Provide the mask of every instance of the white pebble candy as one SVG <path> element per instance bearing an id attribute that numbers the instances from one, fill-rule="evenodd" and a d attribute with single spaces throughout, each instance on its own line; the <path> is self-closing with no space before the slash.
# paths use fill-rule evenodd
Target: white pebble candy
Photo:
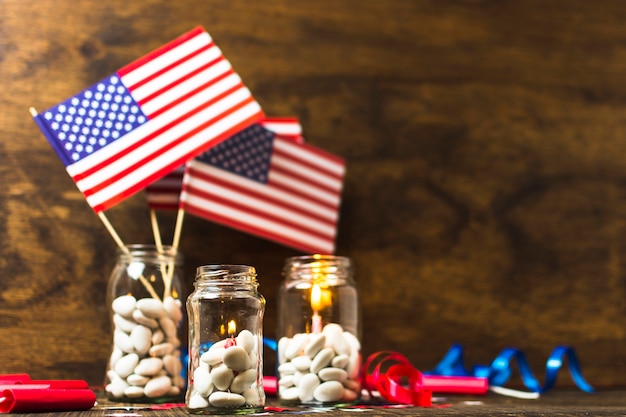
<path id="1" fill-rule="evenodd" d="M 299 399 L 299 389 L 296 387 L 283 388 L 279 387 L 279 394 L 281 399 L 287 401 L 294 401 Z"/>
<path id="2" fill-rule="evenodd" d="M 314 400 L 314 392 L 316 388 L 321 384 L 320 379 L 314 373 L 309 373 L 302 376 L 297 386 L 299 394 L 298 394 L 300 401 L 307 402 Z"/>
<path id="3" fill-rule="evenodd" d="M 134 296 L 129 295 L 126 295 L 115 298 L 112 303 L 112 308 L 114 312 L 124 317 L 129 318 L 131 317 L 136 305 L 136 300 Z"/>
<path id="4" fill-rule="evenodd" d="M 312 363 L 311 359 L 307 356 L 304 355 L 296 357 L 295 358 L 291 360 L 291 363 L 297 370 L 302 371 L 308 371 L 312 364 Z"/>
<path id="5" fill-rule="evenodd" d="M 340 382 L 336 381 L 328 381 L 322 383 L 316 388 L 314 392 L 314 396 L 315 400 L 322 402 L 334 402 L 338 401 L 343 397 L 344 393 L 344 387 Z"/>
<path id="6" fill-rule="evenodd" d="M 201 368 L 197 368 L 193 373 L 193 389 L 199 394 L 203 396 L 208 396 L 212 392 L 213 388 L 213 384 L 212 379 L 210 373 L 206 370 Z"/>
<path id="7" fill-rule="evenodd" d="M 342 382 L 346 380 L 348 376 L 347 372 L 343 369 L 331 367 L 327 367 L 320 370 L 318 374 L 320 379 L 323 381 L 329 381 L 333 380 L 337 381 Z"/>
<path id="8" fill-rule="evenodd" d="M 115 326 L 115 328 L 124 331 L 122 332 L 130 333 L 132 330 L 137 324 L 136 322 L 129 319 L 125 318 L 121 315 L 116 313 L 113 317 L 113 322 Z"/>
<path id="9" fill-rule="evenodd" d="M 233 370 L 226 366 L 222 364 L 213 368 L 210 373 L 213 383 L 216 388 L 220 390 L 225 390 L 229 387 L 231 383 L 234 378 L 234 374 Z"/>
<path id="10" fill-rule="evenodd" d="M 139 357 L 136 353 L 131 353 L 119 359 L 116 363 L 114 369 L 115 373 L 121 378 L 125 378 L 132 374 L 135 368 L 139 362 Z"/>
<path id="11" fill-rule="evenodd" d="M 159 329 L 158 329 L 153 332 L 152 340 L 152 344 L 155 345 L 161 344 L 164 341 L 165 337 L 163 332 Z"/>
<path id="12" fill-rule="evenodd" d="M 222 392 L 218 391 L 211 394 L 208 399 L 211 406 L 216 407 L 233 407 L 240 406 L 245 404 L 245 399 L 242 395 L 233 393 L 226 392 Z"/>
<path id="13" fill-rule="evenodd" d="M 236 338 L 237 345 L 243 348 L 246 352 L 251 353 L 256 346 L 256 339 L 254 335 L 248 330 L 243 329 Z"/>
<path id="14" fill-rule="evenodd" d="M 234 378 L 230 386 L 230 391 L 237 393 L 242 393 L 246 390 L 256 381 L 257 377 L 257 373 L 256 369 L 248 369 L 248 370 L 238 373 Z"/>
<path id="15" fill-rule="evenodd" d="M 142 325 L 138 325 L 131 331 L 130 338 L 133 344 L 135 350 L 138 354 L 143 355 L 147 353 L 151 346 L 152 331 L 148 328 Z"/>
<path id="16" fill-rule="evenodd" d="M 222 347 L 218 347 L 213 349 L 210 349 L 201 355 L 200 360 L 205 363 L 212 366 L 223 362 L 223 357 L 226 349 Z"/>
<path id="17" fill-rule="evenodd" d="M 227 348 L 223 356 L 223 363 L 229 368 L 235 371 L 241 371 L 245 370 L 249 368 L 249 360 L 248 353 L 242 348 L 238 346 L 232 346 Z"/>
<path id="18" fill-rule="evenodd" d="M 137 386 L 130 386 L 124 390 L 124 395 L 129 398 L 138 398 L 143 396 L 144 395 L 144 391 L 143 387 Z"/>
<path id="19" fill-rule="evenodd" d="M 129 387 L 128 383 L 118 376 L 112 376 L 114 377 L 109 376 L 111 382 L 105 387 L 106 391 L 110 393 L 114 397 L 123 397 L 125 390 Z"/>
<path id="20" fill-rule="evenodd" d="M 359 351 L 361 350 L 361 346 L 360 342 L 357 337 L 353 334 L 347 331 L 344 331 L 343 335 L 346 340 L 350 345 L 353 351 Z"/>
<path id="21" fill-rule="evenodd" d="M 177 332 L 177 327 L 174 321 L 171 319 L 167 317 L 162 317 L 159 319 L 159 323 L 165 335 L 168 340 L 174 339 L 178 336 L 176 334 Z"/>
<path id="22" fill-rule="evenodd" d="M 113 368 L 117 362 L 124 354 L 119 348 L 115 347 L 114 347 L 111 354 L 109 362 L 109 368 Z"/>
<path id="23" fill-rule="evenodd" d="M 124 332 L 120 330 L 115 330 L 113 336 L 114 345 L 121 350 L 126 353 L 130 353 L 134 351 L 134 345 L 129 335 Z"/>
<path id="24" fill-rule="evenodd" d="M 257 406 L 261 405 L 265 402 L 262 400 L 258 390 L 254 387 L 248 389 L 242 394 L 244 397 L 246 405 Z"/>
<path id="25" fill-rule="evenodd" d="M 277 345 L 278 359 L 279 363 L 285 363 L 286 359 L 285 355 L 285 351 L 290 342 L 290 339 L 286 337 L 281 337 L 278 341 Z"/>
<path id="26" fill-rule="evenodd" d="M 137 374 L 147 376 L 151 376 L 155 375 L 163 369 L 163 362 L 161 358 L 153 358 L 149 357 L 147 358 L 141 359 L 133 371 Z"/>
<path id="27" fill-rule="evenodd" d="M 181 372 L 182 368 L 182 364 L 180 360 L 178 355 L 169 354 L 162 357 L 163 362 L 163 366 L 169 375 L 177 375 Z"/>
<path id="28" fill-rule="evenodd" d="M 303 333 L 299 333 L 294 336 L 289 342 L 285 349 L 284 355 L 287 360 L 290 360 L 296 357 L 303 349 L 306 345 L 308 341 L 308 334 Z"/>
<path id="29" fill-rule="evenodd" d="M 317 353 L 323 348 L 326 342 L 326 337 L 324 333 L 315 334 L 311 335 L 309 341 L 304 350 L 304 354 L 310 358 L 314 358 Z"/>
<path id="30" fill-rule="evenodd" d="M 163 375 L 151 379 L 144 387 L 144 392 L 147 397 L 152 398 L 162 396 L 167 393 L 172 385 L 171 380 L 168 376 Z"/>
<path id="31" fill-rule="evenodd" d="M 187 406 L 191 409 L 196 409 L 205 408 L 209 406 L 209 404 L 208 400 L 204 398 L 205 397 L 197 393 L 193 393 L 189 398 Z"/>
<path id="32" fill-rule="evenodd" d="M 172 353 L 174 350 L 174 346 L 170 343 L 160 343 L 162 344 L 153 345 L 149 350 L 149 355 L 153 357 L 161 357 L 168 354 Z"/>
<path id="33" fill-rule="evenodd" d="M 294 375 L 285 375 L 278 380 L 278 383 L 279 387 L 283 387 L 286 388 L 291 387 L 295 385 L 294 380 Z"/>
<path id="34" fill-rule="evenodd" d="M 157 328 L 159 324 L 157 320 L 156 319 L 145 316 L 143 312 L 142 311 L 137 309 L 132 314 L 132 319 L 138 323 L 153 329 Z"/>
<path id="35" fill-rule="evenodd" d="M 330 364 L 332 360 L 335 356 L 334 352 L 332 348 L 324 348 L 319 352 L 311 362 L 310 369 L 312 373 L 318 373 L 322 369 Z"/>
<path id="36" fill-rule="evenodd" d="M 163 304 L 160 300 L 153 298 L 145 298 L 137 300 L 136 307 L 147 317 L 156 319 L 161 318 L 167 314 L 164 308 Z"/>
<path id="37" fill-rule="evenodd" d="M 181 300 L 170 297 L 166 297 L 163 302 L 163 306 L 169 317 L 176 322 L 181 321 L 183 317 Z"/>
<path id="38" fill-rule="evenodd" d="M 135 374 L 130 374 L 126 379 L 126 381 L 130 384 L 134 386 L 145 386 L 145 385 L 150 379 L 149 377 Z"/>
<path id="39" fill-rule="evenodd" d="M 333 367 L 340 368 L 344 368 L 348 365 L 349 361 L 349 356 L 344 354 L 345 355 L 338 355 L 332 359 L 331 364 Z"/>
<path id="40" fill-rule="evenodd" d="M 294 365 L 289 362 L 285 362 L 278 366 L 277 371 L 278 369 L 278 373 L 282 376 L 287 375 L 293 375 L 296 371 L 296 369 Z"/>

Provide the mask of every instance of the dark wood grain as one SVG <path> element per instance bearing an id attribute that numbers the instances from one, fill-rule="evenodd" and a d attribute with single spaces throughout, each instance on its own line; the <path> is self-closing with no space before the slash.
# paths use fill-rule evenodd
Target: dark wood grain
<path id="1" fill-rule="evenodd" d="M 115 243 L 81 196 L 30 117 L 29 106 L 44 110 L 196 25 L 204 25 L 270 116 L 294 115 L 302 120 L 306 141 L 347 158 L 348 168 L 342 204 L 337 253 L 354 258 L 362 303 L 364 354 L 384 349 L 402 351 L 419 369 L 431 369 L 454 342 L 466 346 L 466 365 L 487 364 L 506 346 L 521 347 L 540 379 L 551 348 L 563 344 L 575 346 L 588 381 L 597 386 L 626 385 L 626 82 L 626 3 L 619 1 L 357 1 L 188 1 L 4 0 L 0 2 L 0 130 L 1 179 L 0 196 L 0 373 L 27 372 L 38 378 L 79 378 L 100 384 L 109 351 L 110 331 L 105 302 L 105 286 L 114 261 Z M 189 289 L 196 266 L 215 262 L 252 264 L 260 271 L 261 291 L 268 300 L 264 334 L 274 336 L 276 296 L 283 260 L 299 252 L 187 215 L 182 240 Z M 152 241 L 144 195 L 139 194 L 106 213 L 126 243 Z M 175 218 L 172 212 L 159 215 L 165 241 L 170 240 Z M 266 352 L 266 371 L 273 373 L 274 357 Z M 558 384 L 571 386 L 571 380 L 563 375 Z"/>

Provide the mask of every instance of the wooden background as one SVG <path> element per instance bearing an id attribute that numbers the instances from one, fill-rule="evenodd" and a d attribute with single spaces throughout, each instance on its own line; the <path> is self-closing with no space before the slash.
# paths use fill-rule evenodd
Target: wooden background
<path id="1" fill-rule="evenodd" d="M 575 346 L 588 381 L 597 387 L 626 385 L 626 25 L 626 1 L 560 1 L 278 0 L 254 1 L 0 0 L 0 179 L 0 373 L 27 372 L 38 378 L 79 378 L 100 385 L 109 353 L 110 332 L 104 292 L 117 246 L 82 197 L 28 114 L 29 105 L 45 110 L 142 55 L 198 25 L 205 26 L 269 116 L 297 116 L 302 122 L 307 142 L 347 158 L 348 164 L 336 253 L 354 258 L 362 303 L 364 354 L 391 349 L 405 354 L 422 370 L 432 369 L 454 342 L 465 345 L 465 365 L 488 364 L 506 346 L 522 348 L 538 378 L 543 379 L 546 358 L 557 344 Z M 276 294 L 284 259 L 299 252 L 187 215 L 181 237 L 189 288 L 196 266 L 215 262 L 252 264 L 260 272 L 261 290 L 268 300 L 264 335 L 274 336 Z M 153 240 L 144 196 L 140 193 L 106 213 L 126 244 Z M 165 241 L 171 237 L 174 215 L 160 214 Z M 274 358 L 266 351 L 266 374 L 273 373 Z M 564 371 L 558 385 L 573 385 Z"/>

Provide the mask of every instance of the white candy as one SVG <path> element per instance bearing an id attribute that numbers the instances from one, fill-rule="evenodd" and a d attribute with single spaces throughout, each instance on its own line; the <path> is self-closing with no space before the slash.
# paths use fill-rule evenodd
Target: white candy
<path id="1" fill-rule="evenodd" d="M 116 363 L 114 369 L 115 373 L 121 378 L 125 378 L 132 374 L 135 368 L 139 362 L 139 358 L 137 354 L 131 353 L 119 359 Z"/>
<path id="2" fill-rule="evenodd" d="M 211 406 L 216 407 L 233 407 L 240 406 L 245 404 L 245 399 L 242 395 L 233 393 L 225 392 L 218 392 L 220 391 L 212 393 L 209 397 L 209 402 Z"/>
<path id="3" fill-rule="evenodd" d="M 326 342 L 326 336 L 322 333 L 318 333 L 320 334 L 315 334 L 310 337 L 309 342 L 306 346 L 304 350 L 304 354 L 310 358 L 314 358 L 317 353 L 323 348 Z"/>
<path id="4" fill-rule="evenodd" d="M 299 399 L 299 389 L 296 387 L 292 387 L 288 388 L 285 388 L 279 389 L 279 392 L 280 398 L 286 401 L 294 401 Z"/>
<path id="5" fill-rule="evenodd" d="M 127 318 L 131 317 L 132 313 L 134 311 L 136 304 L 136 298 L 130 295 L 125 295 L 116 298 L 112 303 L 112 308 L 114 312 L 122 316 Z"/>
<path id="6" fill-rule="evenodd" d="M 134 351 L 134 345 L 129 335 L 124 332 L 120 330 L 115 330 L 113 336 L 114 345 L 121 350 L 126 353 L 130 353 Z"/>
<path id="7" fill-rule="evenodd" d="M 159 300 L 154 298 L 145 298 L 137 300 L 136 306 L 146 317 L 158 319 L 164 317 L 166 313 L 163 303 Z"/>
<path id="8" fill-rule="evenodd" d="M 182 308 L 182 304 L 180 300 L 170 297 L 166 297 L 163 302 L 163 306 L 169 317 L 176 322 L 180 322 L 183 317 Z"/>
<path id="9" fill-rule="evenodd" d="M 162 344 L 153 345 L 149 350 L 149 355 L 153 357 L 161 357 L 165 355 L 169 354 L 174 351 L 174 346 L 170 343 L 160 343 Z"/>
<path id="10" fill-rule="evenodd" d="M 242 393 L 246 390 L 256 381 L 257 377 L 257 373 L 256 369 L 248 369 L 248 370 L 241 372 L 235 376 L 230 386 L 230 391 L 237 393 Z"/>
<path id="11" fill-rule="evenodd" d="M 194 409 L 205 408 L 209 406 L 209 403 L 207 399 L 206 399 L 201 395 L 197 393 L 193 393 L 190 397 L 187 404 L 189 408 Z"/>
<path id="12" fill-rule="evenodd" d="M 245 370 L 249 368 L 249 360 L 248 353 L 242 348 L 238 346 L 232 346 L 227 348 L 223 356 L 223 362 L 226 366 L 235 371 L 241 371 Z"/>
<path id="13" fill-rule="evenodd" d="M 209 372 L 201 368 L 196 368 L 193 374 L 193 387 L 195 391 L 199 394 L 203 396 L 208 396 L 212 392 L 213 388 L 213 384 L 211 376 Z"/>
<path id="14" fill-rule="evenodd" d="M 221 364 L 213 368 L 210 373 L 213 383 L 216 388 L 220 390 L 226 390 L 230 385 L 234 377 L 234 371 L 225 365 Z"/>
<path id="15" fill-rule="evenodd" d="M 149 377 L 135 374 L 130 374 L 126 379 L 126 381 L 130 384 L 134 386 L 145 386 L 145 385 L 150 379 Z"/>
<path id="16" fill-rule="evenodd" d="M 144 391 L 143 387 L 137 386 L 130 386 L 124 390 L 124 394 L 126 397 L 133 398 L 138 398 L 143 396 L 144 395 Z"/>
<path id="17" fill-rule="evenodd" d="M 333 380 L 337 381 L 342 382 L 346 380 L 349 374 L 344 370 L 339 368 L 330 367 L 326 367 L 328 368 L 321 369 L 318 374 L 320 379 L 323 381 L 329 381 Z"/>
<path id="18" fill-rule="evenodd" d="M 147 397 L 152 398 L 162 396 L 167 393 L 172 385 L 171 380 L 168 376 L 163 375 L 153 378 L 146 384 L 144 388 L 144 392 Z"/>
<path id="19" fill-rule="evenodd" d="M 285 349 L 284 355 L 286 359 L 290 360 L 296 357 L 301 351 L 307 343 L 308 339 L 308 335 L 303 333 L 295 335 L 289 342 Z"/>
<path id="20" fill-rule="evenodd" d="M 331 364 L 333 367 L 340 368 L 344 368 L 348 365 L 349 361 L 349 356 L 344 354 L 342 355 L 338 355 L 332 359 Z"/>
<path id="21" fill-rule="evenodd" d="M 156 374 L 163 369 L 163 362 L 161 358 L 145 358 L 140 360 L 137 366 L 135 367 L 134 372 L 137 374 L 145 376 L 152 376 Z"/>
<path id="22" fill-rule="evenodd" d="M 138 354 L 143 355 L 147 353 L 151 346 L 152 331 L 148 328 L 142 325 L 138 325 L 131 331 L 130 338 L 133 344 L 135 350 Z"/>
<path id="23" fill-rule="evenodd" d="M 308 371 L 310 366 L 312 366 L 312 362 L 310 358 L 309 357 L 305 355 L 301 355 L 296 357 L 291 360 L 291 363 L 297 370 L 302 371 Z"/>
<path id="24" fill-rule="evenodd" d="M 296 371 L 296 369 L 294 365 L 289 362 L 285 362 L 285 363 L 280 364 L 277 369 L 278 373 L 282 376 L 287 375 L 293 375 Z"/>
<path id="25" fill-rule="evenodd" d="M 115 328 L 124 331 L 122 332 L 130 333 L 132 330 L 137 324 L 137 323 L 129 319 L 125 318 L 120 314 L 115 313 L 113 317 L 113 322 L 115 326 Z"/>
<path id="26" fill-rule="evenodd" d="M 344 394 L 344 390 L 343 386 L 340 382 L 336 381 L 328 381 L 320 384 L 314 391 L 314 396 L 315 400 L 322 402 L 334 402 L 338 401 L 342 398 Z"/>
<path id="27" fill-rule="evenodd" d="M 259 406 L 263 404 L 263 402 L 259 393 L 258 389 L 254 387 L 248 389 L 242 394 L 245 399 L 245 403 L 249 405 L 255 406 Z"/>
<path id="28" fill-rule="evenodd" d="M 153 329 L 157 328 L 159 324 L 157 320 L 153 318 L 147 317 L 142 311 L 137 309 L 138 310 L 134 310 L 132 314 L 132 318 L 138 323 Z"/>
<path id="29" fill-rule="evenodd" d="M 182 364 L 178 356 L 169 354 L 171 355 L 166 355 L 162 358 L 163 362 L 163 366 L 169 375 L 177 375 L 181 372 L 182 368 Z"/>
<path id="30" fill-rule="evenodd" d="M 256 344 L 256 339 L 254 335 L 249 330 L 243 329 L 236 338 L 237 345 L 243 348 L 246 352 L 251 353 L 254 348 L 255 348 Z"/>
<path id="31" fill-rule="evenodd" d="M 210 349 L 201 355 L 200 360 L 212 366 L 223 362 L 223 357 L 226 349 L 222 347 L 218 347 L 213 349 Z"/>
<path id="32" fill-rule="evenodd" d="M 311 372 L 317 373 L 323 368 L 329 365 L 332 360 L 335 356 L 334 352 L 332 348 L 324 348 L 319 352 L 311 362 L 310 367 Z"/>
<path id="33" fill-rule="evenodd" d="M 303 376 L 300 380 L 297 386 L 298 390 L 298 394 L 300 401 L 305 402 L 309 402 L 314 400 L 314 392 L 316 388 L 320 385 L 320 380 L 317 375 L 312 373 L 308 373 Z"/>

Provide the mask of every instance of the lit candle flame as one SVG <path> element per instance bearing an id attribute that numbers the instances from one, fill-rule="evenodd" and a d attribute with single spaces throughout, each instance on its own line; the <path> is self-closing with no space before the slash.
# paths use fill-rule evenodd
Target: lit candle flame
<path id="1" fill-rule="evenodd" d="M 311 306 L 314 311 L 319 311 L 322 307 L 322 293 L 321 289 L 318 284 L 314 284 L 311 291 Z"/>
<path id="2" fill-rule="evenodd" d="M 230 320 L 228 323 L 228 332 L 229 336 L 233 337 L 236 331 L 236 324 L 234 320 Z"/>

